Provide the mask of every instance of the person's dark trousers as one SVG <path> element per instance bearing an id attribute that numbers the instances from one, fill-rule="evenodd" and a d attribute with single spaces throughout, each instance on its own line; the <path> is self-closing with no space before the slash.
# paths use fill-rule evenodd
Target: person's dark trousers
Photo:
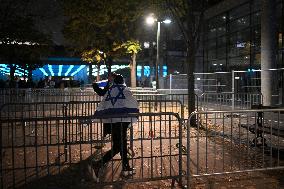
<path id="1" fill-rule="evenodd" d="M 112 134 L 111 135 L 112 141 L 112 149 L 106 152 L 102 159 L 103 164 L 104 164 L 110 161 L 116 154 L 120 152 L 120 154 L 122 161 L 123 169 L 127 169 L 129 166 L 129 162 L 127 156 L 127 129 L 130 123 L 124 122 L 120 122 L 122 123 L 118 123 L 104 124 L 104 127 L 109 127 L 106 129 L 112 131 L 108 133 Z"/>

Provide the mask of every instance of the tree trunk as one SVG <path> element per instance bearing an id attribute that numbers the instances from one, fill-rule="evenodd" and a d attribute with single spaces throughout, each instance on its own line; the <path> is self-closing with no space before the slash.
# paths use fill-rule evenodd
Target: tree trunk
<path id="1" fill-rule="evenodd" d="M 107 68 L 108 72 L 108 76 L 111 72 L 111 67 L 113 63 L 113 60 L 111 56 L 109 56 L 108 58 L 107 56 L 106 63 Z"/>
<path id="2" fill-rule="evenodd" d="M 262 0 L 261 21 L 261 78 L 261 92 L 263 96 L 263 106 L 272 106 L 276 104 L 276 99 L 272 99 L 272 95 L 277 94 L 277 86 L 275 77 L 272 71 L 268 70 L 276 68 L 276 50 L 277 44 L 276 35 L 277 31 L 276 12 L 275 14 L 276 6 L 276 0 Z"/>
<path id="3" fill-rule="evenodd" d="M 133 53 L 131 57 L 132 58 L 131 63 L 131 86 L 132 88 L 136 88 L 136 53 Z"/>
<path id="4" fill-rule="evenodd" d="M 191 43 L 191 46 L 190 47 L 188 43 L 187 55 L 188 65 L 188 111 L 189 115 L 193 112 L 195 111 L 195 98 L 194 83 L 194 79 L 195 61 L 195 52 L 194 48 L 195 48 Z M 192 117 L 191 122 L 190 122 L 192 126 L 196 125 L 196 118 L 194 117 Z"/>
<path id="5" fill-rule="evenodd" d="M 92 79 L 92 74 L 93 70 L 92 67 L 92 63 L 90 63 L 89 66 L 89 82 L 92 83 L 93 82 Z"/>
<path id="6" fill-rule="evenodd" d="M 27 77 L 26 73 L 27 67 L 28 66 L 24 65 L 22 67 L 24 71 L 23 76 L 23 77 L 25 81 Z"/>
<path id="7" fill-rule="evenodd" d="M 97 77 L 96 81 L 100 81 L 100 63 L 98 63 L 97 66 Z"/>
<path id="8" fill-rule="evenodd" d="M 32 71 L 34 71 L 30 68 L 28 68 L 28 81 L 31 82 L 32 80 Z"/>
<path id="9" fill-rule="evenodd" d="M 16 66 L 15 66 L 11 64 L 10 65 L 10 77 L 11 81 L 14 81 L 15 80 L 15 76 Z"/>

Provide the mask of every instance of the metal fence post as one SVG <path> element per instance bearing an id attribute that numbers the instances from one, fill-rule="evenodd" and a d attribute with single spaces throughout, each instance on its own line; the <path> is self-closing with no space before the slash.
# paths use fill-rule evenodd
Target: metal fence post
<path id="1" fill-rule="evenodd" d="M 0 182 L 1 180 L 0 187 L 3 188 L 4 188 L 3 185 L 3 169 L 2 162 L 3 150 L 2 145 L 3 147 L 2 140 L 2 132 L 3 126 L 1 121 L 0 124 L 0 151 L 1 155 L 0 162 Z M 0 118 L 2 118 L 2 113 L 1 115 L 2 109 L 2 107 L 0 107 Z"/>
<path id="2" fill-rule="evenodd" d="M 232 72 L 232 110 L 234 110 L 235 95 L 234 92 L 235 94 L 235 88 L 234 90 L 235 85 L 234 80 L 234 73 L 235 73 L 233 69 Z"/>

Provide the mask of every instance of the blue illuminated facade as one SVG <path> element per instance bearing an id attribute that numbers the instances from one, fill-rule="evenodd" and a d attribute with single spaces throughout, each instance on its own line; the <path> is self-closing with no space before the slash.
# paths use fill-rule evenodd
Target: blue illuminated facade
<path id="1" fill-rule="evenodd" d="M 151 69 L 151 67 L 149 66 L 143 66 L 143 67 L 140 65 L 138 65 L 137 68 L 137 77 L 140 78 L 142 77 L 142 73 L 143 71 L 143 76 L 146 77 L 150 77 L 151 73 L 151 71 L 153 72 L 152 73 L 156 72 L 155 71 L 153 67 L 152 69 L 153 69 L 152 71 Z M 162 66 L 162 73 L 163 77 L 166 77 L 168 73 L 168 71 L 167 66 L 163 65 L 165 66 Z M 157 68 L 159 68 L 158 72 L 160 73 L 160 67 Z"/>
<path id="2" fill-rule="evenodd" d="M 32 72 L 33 76 L 33 80 L 37 81 L 38 80 L 43 79 L 50 76 L 53 77 L 68 77 L 74 80 L 82 80 L 88 83 L 89 69 L 89 65 L 83 62 L 79 58 L 51 57 L 46 59 L 42 59 L 45 65 L 42 67 L 37 69 Z M 139 80 L 142 78 L 151 78 L 151 73 L 155 73 L 155 69 L 147 65 L 137 65 L 137 79 Z M 4 80 L 8 79 L 10 72 L 10 67 L 6 64 L 0 64 L 0 79 L 4 79 Z M 28 71 L 17 67 L 15 74 L 15 76 L 19 77 L 23 77 L 24 75 L 28 76 Z M 113 65 L 110 71 L 116 71 L 122 69 L 129 68 L 129 64 L 121 64 L 119 65 Z M 100 75 L 103 75 L 107 73 L 107 67 L 104 65 L 100 65 Z M 92 65 L 92 75 L 97 77 L 97 65 Z M 159 71 L 162 71 L 163 78 L 167 75 L 167 66 L 162 66 L 162 70 L 159 69 Z"/>
<path id="3" fill-rule="evenodd" d="M 33 71 L 33 78 L 36 80 L 40 80 L 38 79 L 43 78 L 49 76 L 69 77 L 73 77 L 74 79 L 81 80 L 86 80 L 87 78 L 87 69 L 86 71 L 87 65 L 53 65 L 47 64 L 49 65 L 45 65 L 41 68 L 37 69 Z"/>
<path id="4" fill-rule="evenodd" d="M 8 79 L 8 77 L 6 76 L 8 76 L 10 72 L 10 68 L 9 68 L 8 64 L 0 64 L 0 79 Z M 15 72 L 15 76 L 22 77 L 24 74 L 25 72 L 27 76 L 28 72 L 28 71 L 21 68 L 17 66 L 17 68 Z"/>

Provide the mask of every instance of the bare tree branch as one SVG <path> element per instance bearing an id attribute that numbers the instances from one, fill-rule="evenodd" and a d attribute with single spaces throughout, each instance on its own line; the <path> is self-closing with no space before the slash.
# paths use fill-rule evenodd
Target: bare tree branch
<path id="1" fill-rule="evenodd" d="M 172 15 L 177 23 L 180 29 L 180 30 L 186 41 L 188 44 L 189 39 L 188 34 L 188 32 L 185 27 L 181 20 L 178 16 L 178 11 L 174 5 L 171 0 L 167 0 L 168 6 L 172 14 Z"/>

